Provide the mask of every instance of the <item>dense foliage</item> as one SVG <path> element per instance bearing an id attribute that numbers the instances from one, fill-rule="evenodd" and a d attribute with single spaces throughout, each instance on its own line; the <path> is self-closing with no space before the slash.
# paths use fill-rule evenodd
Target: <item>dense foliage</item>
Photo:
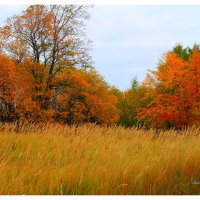
<path id="1" fill-rule="evenodd" d="M 55 122 L 71 124 L 77 124 L 89 122 L 111 125 L 115 123 L 126 127 L 139 126 L 162 128 L 183 128 L 189 125 L 199 123 L 200 119 L 200 46 L 195 44 L 192 48 L 185 48 L 181 45 L 177 45 L 161 59 L 155 71 L 150 71 L 146 78 L 140 85 L 136 78 L 133 80 L 131 88 L 121 91 L 114 87 L 110 87 L 98 73 L 94 69 L 91 58 L 89 54 L 90 44 L 84 32 L 85 20 L 89 19 L 88 6 L 69 5 L 65 6 L 61 5 L 53 5 L 49 6 L 41 5 L 34 5 L 28 7 L 25 11 L 8 19 L 6 25 L 0 28 L 0 122 L 9 122 L 22 120 L 40 123 L 47 122 Z"/>
<path id="2" fill-rule="evenodd" d="M 117 88 L 113 89 L 113 94 L 115 94 L 118 99 L 118 107 L 120 111 L 120 119 L 118 120 L 118 124 L 128 127 L 141 125 L 146 127 L 163 128 L 183 128 L 193 124 L 198 124 L 200 121 L 200 50 L 199 46 L 195 44 L 192 48 L 185 48 L 181 45 L 177 45 L 162 58 L 158 64 L 156 71 L 150 71 L 145 80 L 140 84 L 134 79 L 131 88 L 123 92 L 118 91 Z"/>
<path id="3" fill-rule="evenodd" d="M 73 124 L 78 124 L 88 122 L 92 122 L 110 125 L 115 123 L 118 118 L 118 110 L 116 106 L 117 101 L 110 88 L 100 75 L 94 69 L 88 52 L 89 48 L 89 44 L 84 33 L 84 20 L 88 19 L 89 15 L 87 11 L 88 6 L 69 5 L 65 6 L 57 5 L 46 6 L 42 5 L 29 6 L 29 7 L 20 14 L 9 18 L 7 24 L 0 29 L 0 121 L 4 122 L 21 121 L 29 121 L 37 123 L 50 122 L 55 122 Z"/>
<path id="4" fill-rule="evenodd" d="M 160 128 L 160 127 L 171 128 L 171 127 L 182 128 L 191 124 L 199 123 L 200 119 L 200 51 L 195 47 L 189 51 L 187 55 L 172 52 L 167 53 L 165 59 L 159 63 L 157 71 L 152 71 L 148 78 L 144 84 L 148 88 L 149 92 L 146 93 L 146 98 L 150 98 L 151 102 L 144 108 L 141 108 L 138 113 L 140 118 L 147 118 L 150 125 Z"/>
<path id="5" fill-rule="evenodd" d="M 118 125 L 121 125 L 127 127 L 137 126 L 141 126 L 145 125 L 145 120 L 141 120 L 137 118 L 137 110 L 140 108 L 145 106 L 148 102 L 148 100 L 144 99 L 145 94 L 146 92 L 146 88 L 140 86 L 139 83 L 136 78 L 134 79 L 133 79 L 131 88 L 124 91 L 123 92 L 114 87 L 112 89 L 113 94 L 117 97 L 117 106 L 120 112 L 120 117 L 118 121 L 117 122 Z"/>
<path id="6" fill-rule="evenodd" d="M 49 84 L 50 88 L 48 91 L 46 88 L 47 84 L 48 70 L 45 66 L 27 59 L 22 62 L 17 63 L 5 56 L 0 56 L 0 100 L 1 104 L 0 111 L 0 120 L 6 122 L 14 121 L 18 119 L 27 121 L 38 122 L 49 122 L 51 121 L 71 124 L 75 123 L 94 122 L 100 124 L 104 123 L 109 125 L 114 123 L 118 118 L 118 111 L 116 107 L 116 97 L 111 92 L 108 85 L 103 80 L 95 71 L 89 71 L 63 67 L 54 77 Z"/>

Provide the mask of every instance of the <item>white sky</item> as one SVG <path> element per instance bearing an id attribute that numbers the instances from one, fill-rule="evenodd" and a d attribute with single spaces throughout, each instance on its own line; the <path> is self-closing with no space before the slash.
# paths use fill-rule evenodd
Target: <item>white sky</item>
<path id="1" fill-rule="evenodd" d="M 91 17 L 87 24 L 87 34 L 89 39 L 93 41 L 93 49 L 91 52 L 95 63 L 95 67 L 110 85 L 114 85 L 123 90 L 129 88 L 132 79 L 137 75 L 139 82 L 144 79 L 148 69 L 155 69 L 159 58 L 165 52 L 173 47 L 177 43 L 181 43 L 186 46 L 191 46 L 195 43 L 200 43 L 200 26 L 199 22 L 200 16 L 200 6 L 163 6 L 156 6 L 152 5 L 148 6 L 124 5 L 119 6 L 115 5 L 110 6 L 97 5 L 90 9 Z M 0 6 L 0 23 L 2 24 L 6 18 L 23 10 L 27 6 Z"/>

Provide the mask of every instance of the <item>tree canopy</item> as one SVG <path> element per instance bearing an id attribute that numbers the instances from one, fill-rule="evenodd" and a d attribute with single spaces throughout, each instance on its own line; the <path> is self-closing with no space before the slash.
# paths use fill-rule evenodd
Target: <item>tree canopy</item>
<path id="1" fill-rule="evenodd" d="M 32 5 L 22 12 L 9 18 L 4 26 L 0 28 L 0 122 L 10 122 L 22 120 L 37 123 L 55 122 L 59 123 L 76 124 L 92 122 L 99 124 L 104 124 L 111 125 L 116 124 L 128 127 L 137 126 L 142 126 L 158 128 L 183 128 L 200 122 L 200 46 L 196 44 L 191 48 L 178 44 L 171 50 L 166 53 L 159 62 L 156 70 L 149 71 L 145 79 L 141 84 L 134 78 L 130 88 L 124 91 L 109 86 L 93 67 L 93 62 L 89 52 L 90 48 L 90 42 L 87 38 L 85 32 L 85 23 L 90 17 L 88 10 L 89 6 L 79 5 Z"/>
<path id="2" fill-rule="evenodd" d="M 14 121 L 20 119 L 39 123 L 48 122 L 69 123 L 67 124 L 93 122 L 100 124 L 106 124 L 110 125 L 116 122 L 118 118 L 118 110 L 116 107 L 116 98 L 112 93 L 109 86 L 95 70 L 92 64 L 92 60 L 89 54 L 90 46 L 90 42 L 87 38 L 85 32 L 85 20 L 89 20 L 88 6 L 80 5 L 32 5 L 18 15 L 8 18 L 6 26 L 0 28 L 0 70 L 1 74 L 0 95 L 1 104 L 0 111 L 1 121 Z"/>

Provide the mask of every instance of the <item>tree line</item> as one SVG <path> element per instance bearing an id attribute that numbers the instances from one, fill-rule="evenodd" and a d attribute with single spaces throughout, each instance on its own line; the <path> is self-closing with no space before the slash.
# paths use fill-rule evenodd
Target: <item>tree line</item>
<path id="1" fill-rule="evenodd" d="M 193 124 L 199 125 L 200 119 L 200 47 L 196 43 L 192 48 L 186 47 L 185 49 L 182 45 L 178 44 L 171 50 L 166 53 L 160 60 L 157 66 L 156 70 L 149 70 L 145 80 L 140 84 L 135 80 L 133 80 L 132 87 L 122 93 L 114 87 L 114 92 L 118 98 L 118 107 L 120 111 L 120 118 L 117 123 L 129 127 L 139 125 L 139 126 L 144 125 L 147 127 L 162 128 L 174 128 L 181 129 Z"/>
<path id="2" fill-rule="evenodd" d="M 91 47 L 90 42 L 87 38 L 85 32 L 85 23 L 90 17 L 88 10 L 89 6 L 77 5 L 34 5 L 29 7 L 24 11 L 7 19 L 7 23 L 0 28 L 0 122 L 6 122 L 25 121 L 37 123 L 53 122 L 67 124 L 77 124 L 91 122 L 102 124 L 111 125 L 116 124 L 128 127 L 137 126 L 142 126 L 160 128 L 182 128 L 192 124 L 199 123 L 200 119 L 200 49 L 197 44 L 192 48 L 185 48 L 180 45 L 175 46 L 172 50 L 166 53 L 159 62 L 156 71 L 149 71 L 145 80 L 141 83 L 134 79 L 130 88 L 125 91 L 121 91 L 113 86 L 109 86 L 93 67 L 93 63 L 89 51 Z"/>

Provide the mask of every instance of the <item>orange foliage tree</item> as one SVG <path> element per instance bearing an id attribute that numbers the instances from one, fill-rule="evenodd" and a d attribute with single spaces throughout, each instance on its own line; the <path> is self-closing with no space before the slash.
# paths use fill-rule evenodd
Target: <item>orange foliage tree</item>
<path id="1" fill-rule="evenodd" d="M 5 56 L 0 56 L 0 120 L 4 122 L 9 121 L 14 121 L 16 117 L 15 112 L 15 97 L 14 99 L 15 93 L 15 86 L 14 82 L 15 72 L 15 63 L 11 60 L 9 59 Z"/>
<path id="2" fill-rule="evenodd" d="M 180 57 L 177 53 L 169 52 L 164 60 L 159 63 L 157 71 L 151 71 L 151 74 L 148 74 L 146 80 L 143 84 L 148 90 L 145 97 L 151 100 L 149 104 L 144 108 L 138 109 L 138 117 L 141 119 L 147 119 L 150 125 L 158 128 L 162 127 L 169 128 L 171 127 L 182 128 L 191 124 L 199 122 L 200 118 L 200 53 L 198 50 L 194 49 L 192 53 L 187 60 L 182 57 Z"/>
<path id="3" fill-rule="evenodd" d="M 94 70 L 89 72 L 85 70 L 79 70 L 64 68 L 56 77 L 54 84 L 54 86 L 56 93 L 55 105 L 57 109 L 56 120 L 62 121 L 66 122 L 70 124 L 74 123 L 95 122 L 99 124 L 106 124 L 110 125 L 115 123 L 118 118 L 118 110 L 116 106 L 117 101 L 115 96 L 111 92 L 109 87 L 103 80 Z"/>
<path id="4" fill-rule="evenodd" d="M 47 95 L 50 96 L 50 94 L 46 92 L 45 87 L 46 89 L 46 80 L 47 74 L 48 72 L 46 67 L 36 62 L 33 62 L 29 59 L 25 59 L 24 61 L 18 64 L 19 63 L 16 64 L 15 83 L 15 91 L 16 95 L 15 97 L 16 107 L 16 111 L 20 119 L 28 120 L 34 122 L 44 122 L 51 119 L 52 117 L 52 112 L 50 108 L 47 110 L 43 109 L 44 100 Z"/>
<path id="5" fill-rule="evenodd" d="M 51 109 L 50 105 L 51 99 L 48 94 L 55 92 L 50 88 L 50 83 L 54 77 L 59 71 L 61 66 L 78 68 L 91 69 L 92 67 L 92 62 L 88 52 L 90 48 L 90 43 L 84 32 L 84 24 L 85 20 L 89 19 L 88 6 L 80 5 L 32 5 L 19 14 L 12 17 L 8 18 L 5 26 L 0 28 L 0 54 L 6 55 L 15 60 L 19 63 L 28 58 L 33 61 L 45 65 L 48 71 L 46 78 L 46 95 L 44 96 L 43 109 L 49 110 Z"/>
<path id="6" fill-rule="evenodd" d="M 95 71 L 92 66 L 92 62 L 87 50 L 90 50 L 89 42 L 84 33 L 84 21 L 89 18 L 89 13 L 87 12 L 88 6 L 80 5 L 34 5 L 28 7 L 25 11 L 8 19 L 6 25 L 0 28 L 0 55 L 2 55 L 0 61 L 1 83 L 0 87 L 1 109 L 0 116 L 2 120 L 13 121 L 18 119 L 36 122 L 45 122 L 53 121 L 71 124 L 75 123 L 94 122 L 101 124 L 104 123 L 109 125 L 114 123 L 118 118 L 118 111 L 116 107 L 116 98 L 111 92 L 109 87 L 99 75 Z"/>
<path id="7" fill-rule="evenodd" d="M 111 92 L 109 87 L 99 75 L 94 71 L 80 70 L 73 68 L 60 67 L 60 71 L 56 74 L 49 84 L 51 90 L 46 90 L 46 85 L 48 74 L 48 68 L 45 66 L 27 59 L 19 63 L 12 60 L 5 56 L 0 56 L 0 99 L 1 103 L 0 114 L 0 120 L 10 122 L 20 119 L 20 120 L 38 123 L 51 122 L 55 122 L 73 124 L 77 124 L 89 122 L 95 122 L 99 124 L 105 124 L 110 125 L 115 123 L 118 118 L 118 110 L 116 107 L 116 98 Z M 46 97 L 48 100 L 48 109 L 46 109 Z"/>

